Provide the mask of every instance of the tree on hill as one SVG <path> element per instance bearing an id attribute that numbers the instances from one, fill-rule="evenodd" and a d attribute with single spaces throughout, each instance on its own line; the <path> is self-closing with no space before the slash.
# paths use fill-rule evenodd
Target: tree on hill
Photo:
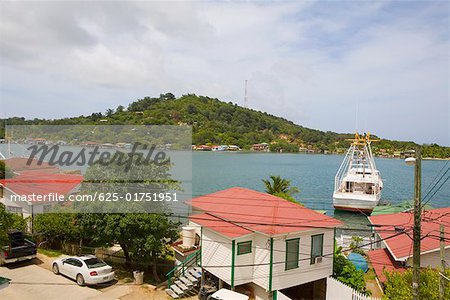
<path id="1" fill-rule="evenodd" d="M 187 124 L 192 126 L 193 132 L 192 142 L 197 145 L 209 143 L 216 144 L 235 144 L 244 149 L 250 149 L 251 145 L 264 142 L 269 143 L 272 152 L 298 152 L 299 144 L 317 152 L 328 151 L 342 153 L 349 147 L 349 142 L 345 139 L 352 138 L 353 134 L 342 134 L 329 131 L 325 132 L 304 127 L 282 118 L 264 112 L 242 107 L 230 102 L 224 102 L 214 98 L 192 94 L 187 94 L 177 98 L 171 93 L 166 93 L 155 97 L 145 97 L 129 104 L 126 110 L 121 107 L 112 110 L 107 110 L 108 124 L 133 125 L 137 124 L 160 125 L 170 125 Z M 90 115 L 54 120 L 44 120 L 40 119 L 28 120 L 16 117 L 0 120 L 0 138 L 4 137 L 4 128 L 5 120 L 8 125 L 57 125 L 74 124 L 97 125 L 106 115 L 98 112 Z M 392 154 L 397 151 L 414 150 L 415 142 L 397 141 L 382 139 L 379 143 L 373 143 L 373 154 Z M 424 146 L 423 157 L 450 158 L 450 148 L 433 144 Z"/>
<path id="2" fill-rule="evenodd" d="M 294 203 L 298 203 L 292 195 L 301 192 L 297 187 L 291 187 L 291 181 L 287 179 L 282 178 L 279 176 L 271 175 L 269 180 L 264 179 L 262 180 L 265 186 L 266 190 L 268 194 L 274 195 L 287 200 Z"/>

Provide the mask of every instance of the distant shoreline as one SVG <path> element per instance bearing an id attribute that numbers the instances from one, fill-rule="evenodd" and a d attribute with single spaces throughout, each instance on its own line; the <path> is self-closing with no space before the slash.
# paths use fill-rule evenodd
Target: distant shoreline
<path id="1" fill-rule="evenodd" d="M 235 153 L 256 154 L 282 154 L 280 155 L 287 154 L 292 154 L 313 155 L 325 155 L 323 156 L 332 155 L 336 155 L 343 156 L 346 154 L 344 153 L 317 153 L 295 152 L 277 152 L 255 151 L 248 150 L 232 151 L 208 151 L 194 150 L 191 152 L 200 153 Z M 450 157 L 446 158 L 438 158 L 426 157 L 422 157 L 422 160 L 429 160 L 446 161 L 450 160 Z M 402 160 L 405 158 L 393 157 L 389 157 L 374 155 L 374 157 L 378 158 L 393 159 L 397 159 Z"/>
<path id="2" fill-rule="evenodd" d="M 428 157 L 424 158 L 424 157 L 421 159 L 426 160 L 439 160 L 446 161 L 450 160 L 450 158 L 432 158 Z"/>
<path id="3" fill-rule="evenodd" d="M 231 151 L 210 151 L 192 150 L 193 154 L 194 152 L 203 153 L 228 153 L 263 154 L 290 154 L 313 155 L 325 155 L 323 156 L 332 155 L 344 156 L 346 154 L 344 153 L 319 153 L 297 152 L 278 152 L 272 151 L 274 152 L 258 151 L 247 150 Z M 449 161 L 450 157 L 446 158 L 445 158 L 422 157 L 422 160 L 435 161 Z M 399 159 L 403 160 L 405 158 L 397 157 L 390 157 L 375 155 L 373 156 L 377 158 L 394 159 Z M 17 143 L 13 143 L 10 145 L 23 145 L 25 144 Z M 66 146 L 70 146 L 81 147 L 83 146 L 77 145 L 63 145 Z M 7 145 L 4 143 L 0 143 L 0 145 Z"/>

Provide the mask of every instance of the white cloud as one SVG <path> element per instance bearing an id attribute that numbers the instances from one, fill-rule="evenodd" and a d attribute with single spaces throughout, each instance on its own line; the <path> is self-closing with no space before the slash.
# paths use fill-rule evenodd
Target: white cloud
<path id="1" fill-rule="evenodd" d="M 275 3 L 159 2 L 33 3 L 1 2 L 0 23 L 0 99 L 3 103 L 2 115 L 23 115 L 29 117 L 55 117 L 90 113 L 130 102 L 138 98 L 170 91 L 176 94 L 197 93 L 243 104 L 244 79 L 249 79 L 249 106 L 288 118 L 300 124 L 326 130 L 348 132 L 354 130 L 356 103 L 360 103 L 360 129 L 366 124 L 374 132 L 384 137 L 450 144 L 449 127 L 449 17 L 448 4 L 441 2 L 373 2 L 327 2 L 304 1 Z M 47 103 L 53 109 L 39 108 L 27 109 L 32 101 Z M 61 106 L 65 101 L 70 102 L 71 111 L 62 111 Z M 416 125 L 418 115 L 425 121 Z"/>

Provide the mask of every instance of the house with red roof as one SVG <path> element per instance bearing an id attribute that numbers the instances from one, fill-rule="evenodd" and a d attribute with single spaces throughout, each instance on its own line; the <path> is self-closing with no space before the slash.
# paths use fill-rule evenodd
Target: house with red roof
<path id="1" fill-rule="evenodd" d="M 202 273 L 209 276 L 218 282 L 219 288 L 226 287 L 240 291 L 244 290 L 255 299 L 280 299 L 284 296 L 291 298 L 325 299 L 326 291 L 326 278 L 332 275 L 333 261 L 334 237 L 335 228 L 343 225 L 340 221 L 279 197 L 240 187 L 235 187 L 192 199 L 189 203 L 192 208 L 189 225 L 198 229 L 200 244 Z"/>
<path id="2" fill-rule="evenodd" d="M 376 231 L 377 239 L 381 241 L 381 249 L 372 250 L 367 253 L 380 282 L 385 282 L 385 277 L 382 271 L 403 271 L 412 265 L 413 242 L 412 238 L 413 234 L 412 229 L 414 225 L 414 218 L 413 211 L 373 216 L 369 217 L 369 221 L 373 224 Z M 426 267 L 439 268 L 441 263 L 440 260 L 440 243 L 439 239 L 440 233 L 440 224 L 444 224 L 445 232 L 445 256 L 448 264 L 450 261 L 450 207 L 428 210 L 422 211 L 421 232 L 421 267 Z"/>
<path id="3" fill-rule="evenodd" d="M 23 172 L 27 172 L 50 173 L 59 173 L 60 171 L 56 166 L 52 166 L 47 162 L 39 161 L 35 159 L 30 160 L 29 158 L 25 157 L 12 157 L 3 160 L 6 166 L 16 174 L 20 174 Z"/>
<path id="4" fill-rule="evenodd" d="M 83 180 L 83 176 L 78 174 L 72 174 L 40 172 L 36 170 L 22 171 L 14 177 L 0 180 L 0 203 L 6 206 L 7 211 L 21 215 L 25 218 L 35 214 L 42 213 L 50 210 L 53 205 L 60 203 L 64 196 L 71 194 L 76 193 L 80 185 Z"/>

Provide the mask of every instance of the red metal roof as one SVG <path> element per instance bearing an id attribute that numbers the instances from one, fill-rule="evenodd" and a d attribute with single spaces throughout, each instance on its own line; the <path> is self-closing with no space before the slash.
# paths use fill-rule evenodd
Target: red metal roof
<path id="1" fill-rule="evenodd" d="M 12 178 L 0 180 L 0 184 L 17 194 L 22 196 L 35 195 L 48 195 L 52 193 L 60 195 L 66 195 L 78 186 L 83 180 L 83 175 L 65 174 L 55 174 L 32 172 L 24 172 Z"/>
<path id="2" fill-rule="evenodd" d="M 371 263 L 379 280 L 383 283 L 386 279 L 384 271 L 392 272 L 393 271 L 404 272 L 406 269 L 398 262 L 394 260 L 387 249 L 378 249 L 376 250 L 372 250 L 368 252 L 368 256 Z"/>
<path id="3" fill-rule="evenodd" d="M 412 230 L 414 218 L 413 212 L 401 212 L 403 213 L 390 214 L 373 216 L 369 217 L 370 223 L 380 225 L 382 226 L 376 229 L 381 238 L 386 239 L 384 242 L 393 256 L 397 260 L 403 260 L 411 256 L 412 256 Z M 421 242 L 421 253 L 436 251 L 439 249 L 439 243 L 440 225 L 441 221 L 445 225 L 446 247 L 450 245 L 450 230 L 448 226 L 450 222 L 450 207 L 445 208 L 435 209 L 422 212 L 421 232 L 421 236 L 424 237 Z M 393 237 L 397 233 L 382 231 L 383 230 L 393 230 L 396 228 L 403 227 L 408 234 L 403 234 Z"/>
<path id="4" fill-rule="evenodd" d="M 13 171 L 18 173 L 22 173 L 22 172 L 34 170 L 43 172 L 48 173 L 58 173 L 59 171 L 58 167 L 52 166 L 46 162 L 41 162 L 40 166 L 38 163 L 39 161 L 35 159 L 31 160 L 29 164 L 28 163 L 29 158 L 21 157 L 14 157 L 3 160 L 6 166 Z"/>
<path id="5" fill-rule="evenodd" d="M 228 189 L 192 199 L 188 203 L 195 208 L 199 209 L 211 216 L 216 216 L 221 222 L 217 220 L 205 222 L 203 226 L 209 227 L 219 232 L 231 237 L 238 236 L 249 233 L 241 228 L 245 228 L 249 231 L 255 231 L 262 232 L 269 235 L 274 235 L 295 232 L 314 229 L 316 227 L 334 228 L 343 225 L 340 221 L 307 208 L 278 197 L 249 189 L 238 187 Z M 191 216 L 192 220 L 197 216 Z M 220 222 L 221 227 L 217 226 Z"/>
<path id="6" fill-rule="evenodd" d="M 253 232 L 253 231 L 247 229 L 241 226 L 236 225 L 214 216 L 205 213 L 203 214 L 192 215 L 189 219 L 202 226 L 209 228 L 222 234 L 228 237 L 233 238 L 249 234 Z"/>

